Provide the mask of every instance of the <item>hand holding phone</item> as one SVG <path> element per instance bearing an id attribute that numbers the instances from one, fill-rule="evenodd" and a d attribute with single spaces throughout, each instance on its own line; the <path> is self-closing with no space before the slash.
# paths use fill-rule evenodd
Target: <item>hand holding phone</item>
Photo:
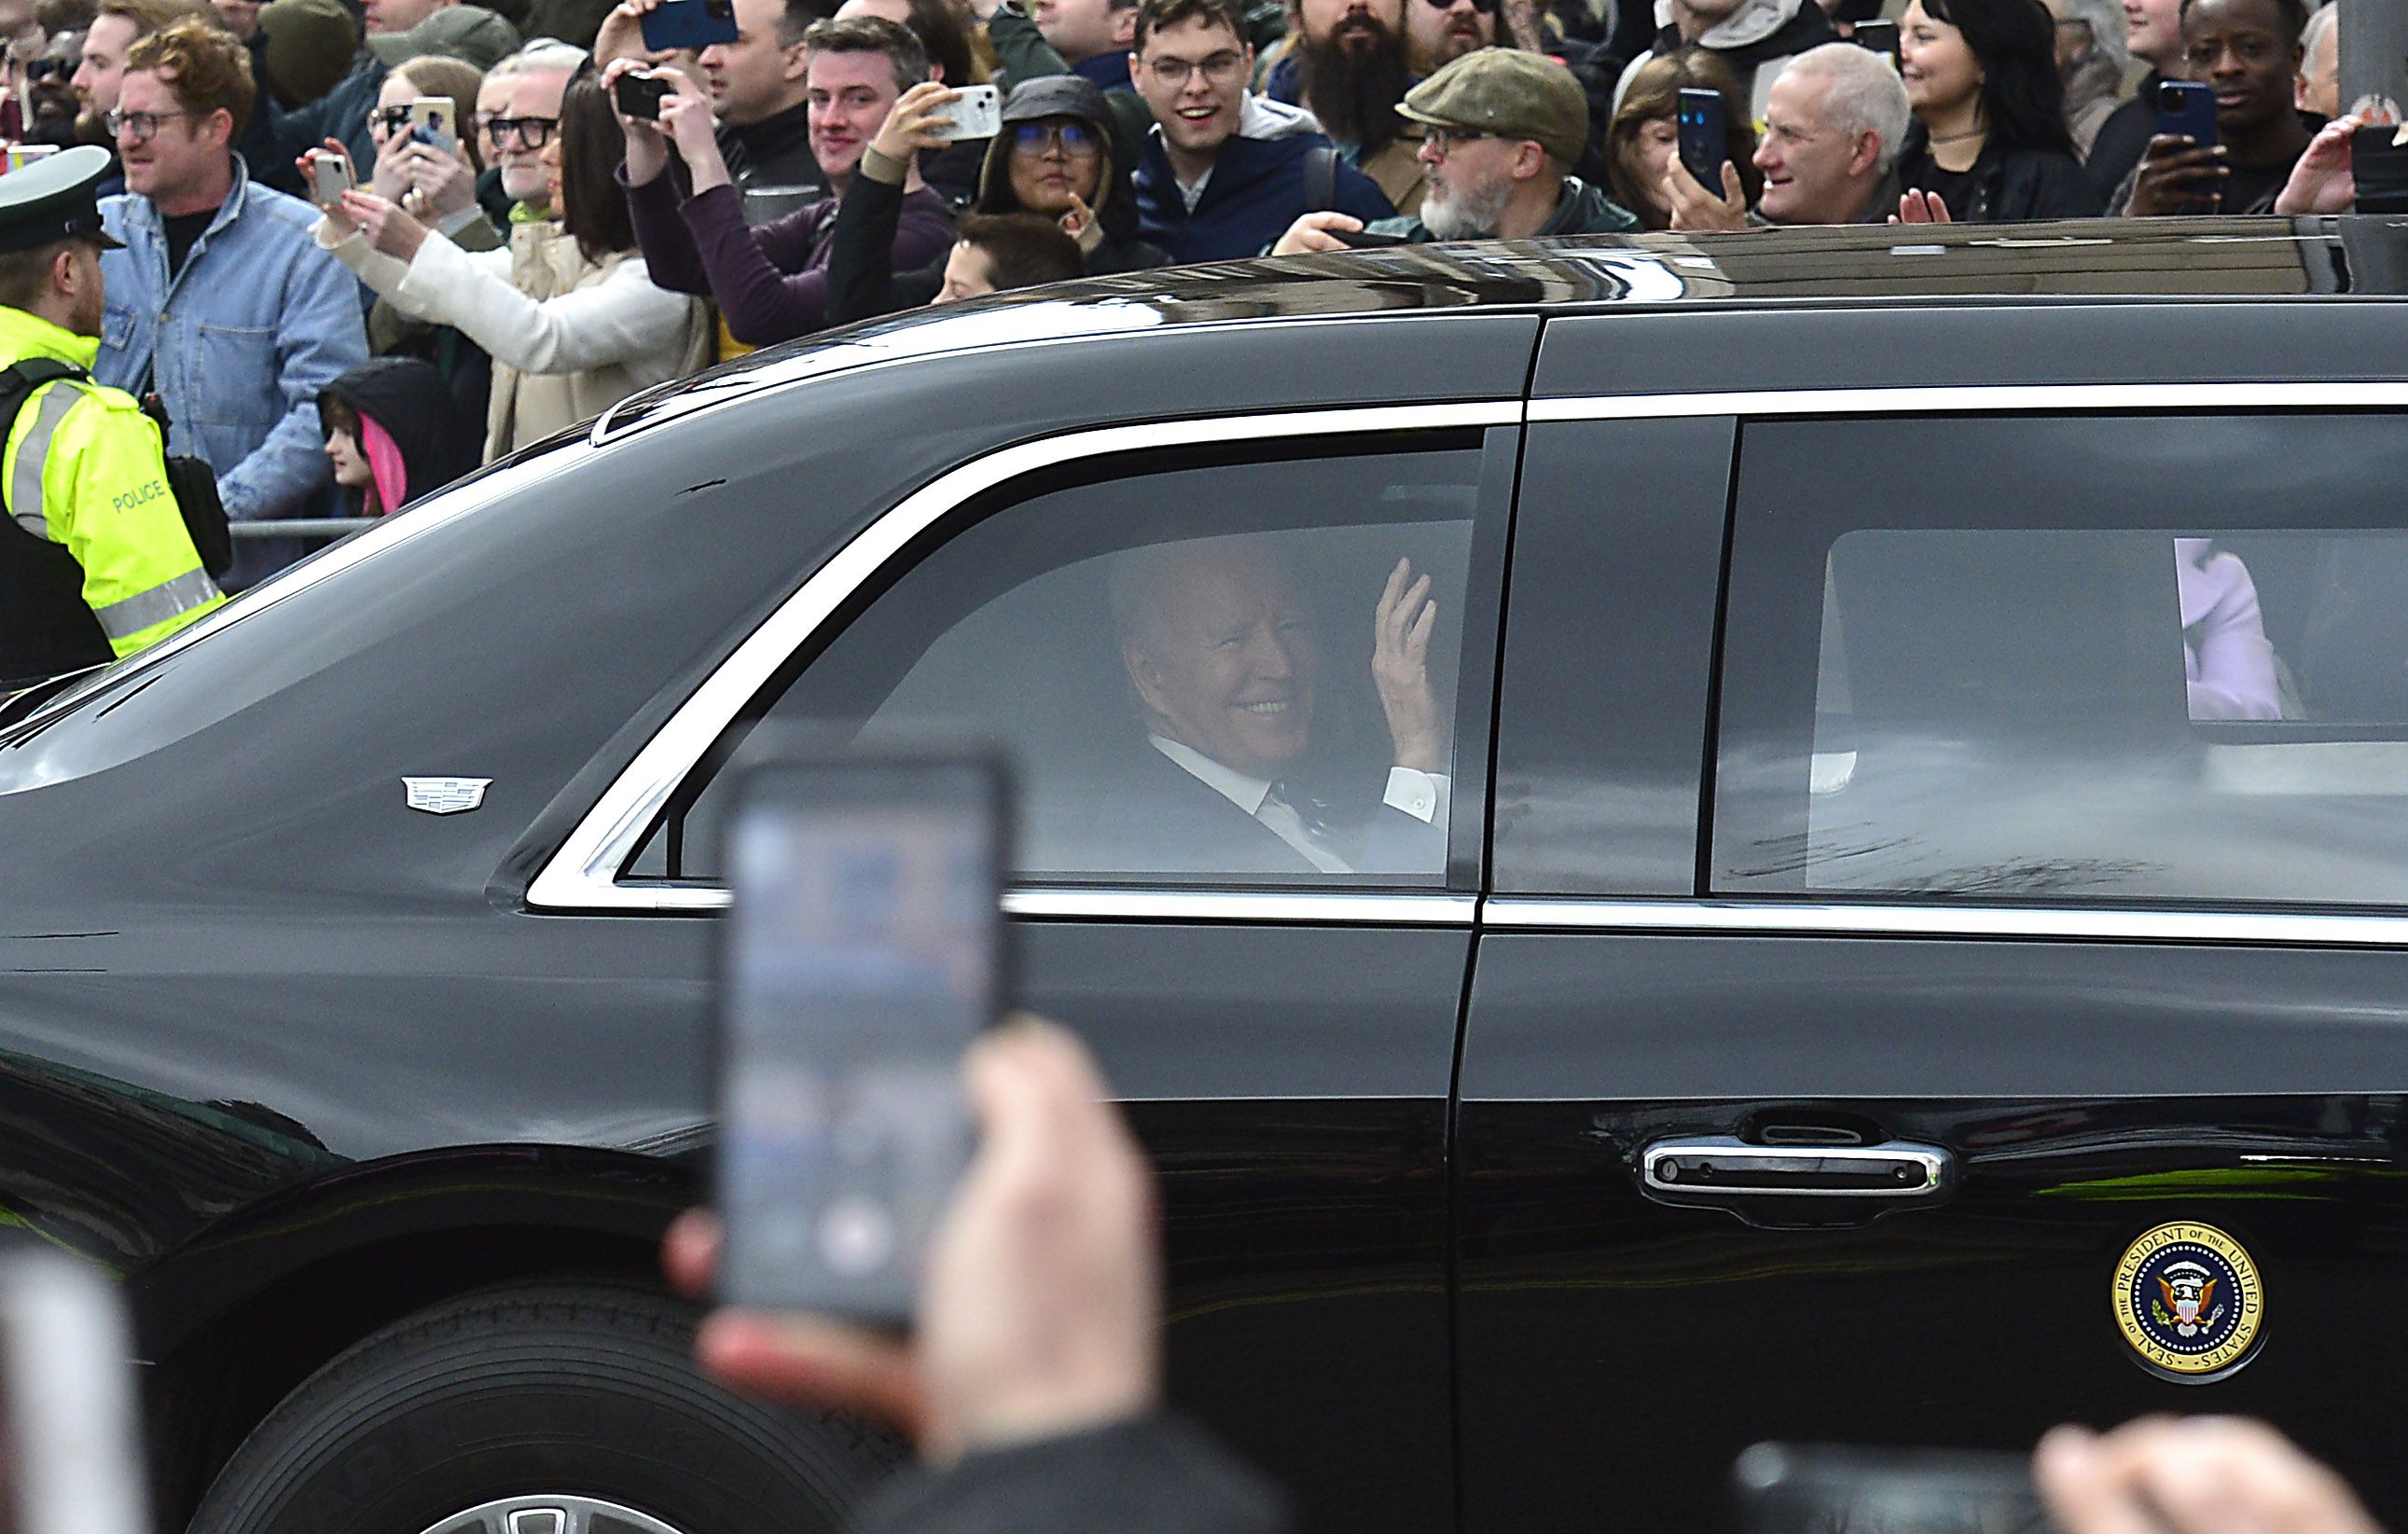
<path id="1" fill-rule="evenodd" d="M 457 153 L 458 138 L 456 130 L 454 103 L 449 97 L 420 97 L 408 102 L 408 107 L 413 136 L 449 153 Z"/>
<path id="2" fill-rule="evenodd" d="M 992 84 L 972 84 L 959 88 L 953 100 L 942 104 L 929 111 L 930 122 L 948 123 L 941 136 L 949 142 L 991 139 L 1001 131 L 999 88 Z"/>
<path id="3" fill-rule="evenodd" d="M 2200 149 L 2213 149 L 2218 142 L 2216 112 L 2213 87 L 2203 83 L 2185 80 L 2166 80 L 2158 84 L 2156 102 L 2159 135 L 2188 137 Z"/>
<path id="4" fill-rule="evenodd" d="M 355 188 L 357 184 L 354 169 L 348 153 L 334 150 L 321 149 L 310 151 L 312 199 L 321 208 L 335 208 L 340 205 L 343 194 Z"/>
<path id="5" fill-rule="evenodd" d="M 1717 198 L 1724 194 L 1723 166 L 1728 162 L 1727 116 L 1721 93 L 1710 89 L 1684 88 L 1679 93 L 1677 107 L 1678 154 L 1682 163 L 1698 183 Z"/>
<path id="6" fill-rule="evenodd" d="M 1404 236 L 1372 231 L 1367 228 L 1360 230 L 1332 229 L 1326 232 L 1342 245 L 1350 249 L 1362 250 L 1386 249 L 1410 244 L 1410 240 Z"/>
<path id="7" fill-rule="evenodd" d="M 620 75 L 612 84 L 613 102 L 620 113 L 630 120 L 659 122 L 662 104 L 673 92 L 673 82 L 649 70 L 631 70 Z"/>
<path id="8" fill-rule="evenodd" d="M 717 1196 L 725 1229 L 718 1288 L 724 1301 L 749 1308 L 815 1312 L 892 1326 L 908 1319 L 926 1248 L 972 1149 L 969 1121 L 958 1082 L 962 1053 L 996 1014 L 1003 983 L 1000 902 L 1006 803 L 1000 766 L 977 757 L 814 760 L 765 754 L 740 775 L 728 852 L 734 898 L 724 932 L 720 1061 L 721 1140 Z"/>

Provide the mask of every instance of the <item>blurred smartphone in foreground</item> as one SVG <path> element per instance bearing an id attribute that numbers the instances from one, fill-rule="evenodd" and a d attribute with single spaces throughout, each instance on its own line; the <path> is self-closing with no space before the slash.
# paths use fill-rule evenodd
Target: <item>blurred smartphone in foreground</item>
<path id="1" fill-rule="evenodd" d="M 638 24 L 647 50 L 656 53 L 737 42 L 740 33 L 733 10 L 733 0 L 665 0 L 657 7 L 641 14 Z"/>
<path id="2" fill-rule="evenodd" d="M 826 1312 L 883 1326 L 909 1321 L 928 1241 L 973 1149 L 972 1125 L 958 1082 L 963 1051 L 997 1014 L 1005 988 L 1000 887 L 1007 858 L 1005 776 L 998 762 L 967 755 L 812 761 L 763 755 L 741 773 L 726 853 L 734 901 L 724 932 L 719 1050 L 721 1130 L 716 1202 L 724 1226 L 718 1297 L 734 1306 Z"/>
<path id="3" fill-rule="evenodd" d="M 0 1527 L 9 1534 L 150 1534 L 130 1331 L 117 1287 L 91 1267 L 48 1250 L 28 1247 L 0 1256 L 0 1440 L 5 1440 L 5 1496 L 0 1496 Z"/>
<path id="4" fill-rule="evenodd" d="M 1684 87 L 1679 93 L 1677 107 L 1678 154 L 1682 164 L 1700 186 L 1718 198 L 1724 194 L 1723 169 L 1729 157 L 1726 107 L 1719 91 Z"/>
<path id="5" fill-rule="evenodd" d="M 2021 1455 L 1964 1451 L 1873 1449 L 1763 1442 L 1744 1451 L 1734 1464 L 1733 1480 L 1742 1534 L 2047 1534 L 2054 1532 L 2031 1483 L 2028 1459 Z"/>

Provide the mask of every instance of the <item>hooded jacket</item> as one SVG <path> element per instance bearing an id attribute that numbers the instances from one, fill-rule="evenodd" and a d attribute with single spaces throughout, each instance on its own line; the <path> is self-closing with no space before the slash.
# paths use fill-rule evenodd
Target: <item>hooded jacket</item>
<path id="1" fill-rule="evenodd" d="M 1763 122 L 1770 90 L 1789 59 L 1823 44 L 1842 40 L 1834 24 L 1813 0 L 1745 0 L 1736 11 L 1702 35 L 1697 45 L 1715 53 L 1736 74 L 1755 122 Z M 1656 0 L 1656 18 L 1659 28 L 1652 48 L 1630 60 L 1616 85 L 1612 103 L 1617 108 L 1640 68 L 1652 58 L 1670 55 L 1685 46 L 1673 21 L 1671 0 Z"/>
<path id="2" fill-rule="evenodd" d="M 1326 136 L 1297 135 L 1268 141 L 1234 136 L 1224 141 L 1194 207 L 1190 208 L 1157 128 L 1148 138 L 1135 185 L 1141 233 L 1181 264 L 1246 258 L 1260 254 L 1304 212 L 1334 210 L 1371 222 L 1392 217 L 1396 210 L 1375 183 L 1351 165 L 1337 164 L 1332 208 L 1308 207 L 1305 162 L 1315 150 L 1332 148 Z"/>
<path id="3" fill-rule="evenodd" d="M 380 495 L 386 510 L 394 510 L 438 489 L 478 467 L 477 431 L 460 420 L 448 384 L 436 366 L 417 358 L 376 358 L 342 376 L 322 391 L 321 400 L 334 399 L 381 429 L 400 453 L 400 485 L 388 484 L 382 472 L 377 477 Z"/>

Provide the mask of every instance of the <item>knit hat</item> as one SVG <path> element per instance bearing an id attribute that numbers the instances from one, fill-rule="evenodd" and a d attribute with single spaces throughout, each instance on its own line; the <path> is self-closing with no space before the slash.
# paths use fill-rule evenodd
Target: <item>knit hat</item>
<path id="1" fill-rule="evenodd" d="M 438 8 L 417 25 L 403 32 L 372 34 L 367 38 L 369 50 L 388 66 L 396 66 L 417 57 L 433 54 L 460 59 L 483 71 L 518 50 L 521 40 L 518 31 L 495 12 L 476 5 L 453 4 Z"/>
<path id="2" fill-rule="evenodd" d="M 359 40 L 351 17 L 339 0 L 274 0 L 262 7 L 257 20 L 265 38 L 265 65 L 269 86 L 278 102 L 294 109 L 322 98 L 351 71 Z"/>
<path id="3" fill-rule="evenodd" d="M 1400 116 L 1421 124 L 1538 142 L 1553 156 L 1567 165 L 1578 162 L 1586 149 L 1588 108 L 1584 92 L 1567 67 L 1541 55 L 1513 49 L 1487 48 L 1466 54 L 1450 63 L 1410 91 L 1397 108 Z"/>

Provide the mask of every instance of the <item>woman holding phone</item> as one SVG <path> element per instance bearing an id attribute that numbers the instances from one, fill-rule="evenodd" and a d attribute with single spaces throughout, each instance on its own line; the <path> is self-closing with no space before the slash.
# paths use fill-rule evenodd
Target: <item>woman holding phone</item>
<path id="1" fill-rule="evenodd" d="M 1647 230 L 1669 230 L 1672 216 L 1663 194 L 1665 177 L 1678 164 L 1680 93 L 1685 89 L 1714 90 L 1724 102 L 1728 163 L 1740 177 L 1743 204 L 1752 208 L 1762 191 L 1762 174 L 1753 163 L 1757 138 L 1735 74 L 1709 50 L 1691 48 L 1646 62 L 1633 77 L 1605 133 L 1604 154 L 1612 198 L 1633 212 Z"/>
<path id="2" fill-rule="evenodd" d="M 325 208 L 316 237 L 373 290 L 416 319 L 454 326 L 491 354 L 494 366 L 484 455 L 490 460 L 587 419 L 640 389 L 695 372 L 709 361 L 711 339 L 702 301 L 653 286 L 635 242 L 627 208 L 613 178 L 624 142 L 609 102 L 591 78 L 579 78 L 565 92 L 558 126 L 542 151 L 560 221 L 518 224 L 508 248 L 472 254 L 437 235 L 383 195 L 354 189 Z"/>
<path id="3" fill-rule="evenodd" d="M 2101 197 L 2084 174 L 2063 115 L 2063 86 L 2056 65 L 2054 20 L 2040 0 L 1913 0 L 1900 22 L 1901 72 L 1914 116 L 1898 167 L 1907 220 L 1994 222 L 2099 216 L 2103 210 Z"/>

